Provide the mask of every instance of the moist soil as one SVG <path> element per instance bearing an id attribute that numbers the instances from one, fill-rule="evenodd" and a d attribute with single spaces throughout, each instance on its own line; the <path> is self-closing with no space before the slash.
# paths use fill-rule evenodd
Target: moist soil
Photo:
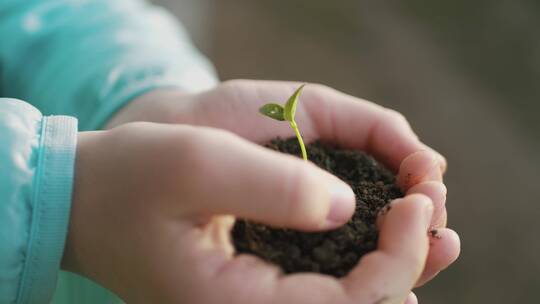
<path id="1" fill-rule="evenodd" d="M 344 226 L 335 230 L 324 232 L 309 233 L 288 229 L 275 228 L 244 220 L 238 220 L 233 229 L 233 240 L 237 253 L 246 253 L 253 254 L 267 261 L 280 266 L 285 273 L 314 272 L 340 277 L 345 276 L 358 262 L 362 256 L 376 249 L 377 245 L 378 235 L 376 220 L 379 213 L 386 210 L 390 201 L 404 196 L 396 184 L 394 174 L 368 155 L 358 151 L 346 150 L 316 141 L 307 145 L 308 159 L 323 169 L 332 173 L 350 185 L 356 196 L 356 210 L 351 220 Z M 301 150 L 295 137 L 286 140 L 276 139 L 265 146 L 280 152 L 301 156 Z"/>

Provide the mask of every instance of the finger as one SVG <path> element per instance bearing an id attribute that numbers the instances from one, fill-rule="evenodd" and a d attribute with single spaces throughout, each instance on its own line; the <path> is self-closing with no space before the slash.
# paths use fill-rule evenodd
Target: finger
<path id="1" fill-rule="evenodd" d="M 445 208 L 447 189 L 443 183 L 434 181 L 427 181 L 415 185 L 410 188 L 407 192 L 407 194 L 423 194 L 427 196 L 432 200 L 434 207 L 434 213 L 432 219 L 431 226 L 434 228 L 442 228 L 441 224 L 445 224 L 445 218 L 446 212 Z"/>
<path id="2" fill-rule="evenodd" d="M 306 273 L 301 273 L 282 277 L 278 282 L 274 291 L 274 296 L 271 301 L 266 302 L 269 303 L 287 303 L 310 304 L 342 303 L 347 304 L 351 303 L 340 282 L 334 278 L 327 276 L 318 275 Z"/>
<path id="3" fill-rule="evenodd" d="M 273 296 L 273 292 L 281 274 L 280 270 L 276 267 L 252 255 L 238 255 L 216 270 L 214 278 L 213 286 L 222 290 L 221 294 L 228 296 L 227 303 L 272 303 L 265 300 Z M 220 299 L 215 299 L 204 303 L 219 303 Z"/>
<path id="4" fill-rule="evenodd" d="M 441 271 L 445 269 L 454 262 L 455 262 L 459 255 L 460 251 L 460 239 L 456 232 L 452 230 L 444 228 L 435 230 L 437 231 L 430 233 L 430 248 L 424 271 L 416 285 L 418 287 L 423 285 L 434 277 Z"/>
<path id="5" fill-rule="evenodd" d="M 428 196 L 432 200 L 434 208 L 434 212 L 433 214 L 430 228 L 440 228 L 445 227 L 446 223 L 446 216 L 447 214 L 445 206 L 447 189 L 443 183 L 434 181 L 427 181 L 416 185 L 410 188 L 406 195 L 415 194 L 422 194 Z M 386 218 L 387 213 L 387 209 L 383 209 L 377 219 L 376 224 L 379 229 L 381 228 Z"/>
<path id="6" fill-rule="evenodd" d="M 284 303 L 307 304 L 324 304 L 328 303 L 345 304 L 349 304 L 348 298 L 339 281 L 331 277 L 314 274 L 296 274 L 284 276 L 280 274 L 277 267 L 270 265 L 255 257 L 244 255 L 240 255 L 222 268 L 216 274 L 214 285 L 224 289 L 223 294 L 228 294 L 230 303 Z"/>
<path id="7" fill-rule="evenodd" d="M 196 203 L 189 207 L 190 211 L 202 215 L 210 213 L 229 214 L 276 226 L 295 228 L 303 230 L 316 230 L 336 228 L 349 220 L 355 208 L 355 197 L 350 187 L 342 181 L 310 163 L 294 157 L 275 152 L 251 143 L 227 132 L 208 129 L 197 135 L 198 139 L 191 145 L 194 155 L 189 158 L 197 160 L 181 166 L 192 166 L 188 169 L 183 167 L 186 172 L 201 172 L 193 175 L 183 186 L 184 196 L 188 193 L 197 193 Z"/>
<path id="8" fill-rule="evenodd" d="M 318 132 L 323 139 L 336 142 L 343 146 L 367 151 L 396 171 L 404 158 L 415 152 L 426 149 L 436 155 L 442 172 L 446 171 L 446 159 L 439 153 L 422 143 L 413 131 L 406 119 L 398 112 L 384 108 L 373 103 L 350 96 L 325 87 L 311 88 L 307 86 L 305 91 L 303 100 L 310 117 L 314 120 Z"/>
<path id="9" fill-rule="evenodd" d="M 413 186 L 426 181 L 442 181 L 442 175 L 439 167 L 439 163 L 436 158 L 431 152 L 425 151 L 418 151 L 406 157 L 400 165 L 397 181 L 398 185 L 405 191 L 406 191 Z"/>
<path id="10" fill-rule="evenodd" d="M 416 295 L 412 292 L 410 292 L 405 302 L 405 304 L 418 304 L 418 300 Z"/>
<path id="11" fill-rule="evenodd" d="M 356 268 L 344 280 L 347 289 L 353 298 L 363 300 L 367 302 L 375 302 L 383 300 L 403 302 L 422 272 L 428 252 L 428 238 L 426 232 L 429 226 L 433 211 L 433 206 L 431 200 L 426 195 L 414 194 L 401 199 L 394 201 L 385 221 L 381 227 L 377 251 L 364 256 Z"/>
<path id="12" fill-rule="evenodd" d="M 447 210 L 448 209 L 444 208 L 441 215 L 438 220 L 434 221 L 432 221 L 432 226 L 435 228 L 443 228 L 447 226 Z"/>
<path id="13" fill-rule="evenodd" d="M 423 150 L 428 151 L 435 155 L 436 159 L 437 159 L 440 166 L 440 168 L 439 166 L 442 175 L 444 175 L 447 171 L 447 167 L 448 165 L 447 160 L 441 153 L 429 146 L 423 143 L 420 143 L 423 145 L 424 149 L 420 149 Z"/>

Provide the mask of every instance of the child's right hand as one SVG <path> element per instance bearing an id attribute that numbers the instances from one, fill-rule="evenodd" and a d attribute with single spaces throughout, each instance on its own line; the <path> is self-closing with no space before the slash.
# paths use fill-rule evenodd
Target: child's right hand
<path id="1" fill-rule="evenodd" d="M 428 230 L 433 210 L 432 201 L 426 195 L 414 194 L 396 202 L 382 223 L 379 249 L 363 258 L 360 265 L 343 280 L 316 274 L 281 275 L 276 268 L 250 256 L 235 256 L 229 234 L 235 215 L 272 225 L 307 230 L 321 230 L 333 228 L 346 222 L 354 210 L 354 195 L 347 185 L 324 171 L 299 159 L 268 150 L 225 131 L 210 128 L 144 123 L 133 123 L 105 132 L 81 133 L 79 137 L 74 198 L 68 239 L 62 268 L 85 276 L 112 290 L 129 303 L 403 303 L 408 297 L 408 303 L 415 303 L 414 295 L 410 291 L 421 274 L 428 251 Z"/>

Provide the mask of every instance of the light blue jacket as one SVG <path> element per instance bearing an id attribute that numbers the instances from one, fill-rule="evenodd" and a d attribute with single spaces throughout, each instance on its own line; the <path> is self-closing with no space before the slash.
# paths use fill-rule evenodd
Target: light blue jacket
<path id="1" fill-rule="evenodd" d="M 69 221 L 77 132 L 77 118 L 79 130 L 92 130 L 101 128 L 112 115 L 133 98 L 150 90 L 163 87 L 176 87 L 188 91 L 199 91 L 213 86 L 217 81 L 212 67 L 193 47 L 185 33 L 168 13 L 139 0 L 0 0 L 0 98 L 0 108 L 0 304 L 17 303 L 115 303 L 119 301 L 109 292 L 75 275 L 59 271 Z"/>

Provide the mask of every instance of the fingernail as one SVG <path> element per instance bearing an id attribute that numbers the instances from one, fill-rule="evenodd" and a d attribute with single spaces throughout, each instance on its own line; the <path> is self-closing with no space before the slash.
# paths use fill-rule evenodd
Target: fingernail
<path id="1" fill-rule="evenodd" d="M 431 159 L 431 166 L 427 171 L 424 177 L 425 180 L 440 181 L 442 180 L 442 172 L 440 159 L 437 153 L 431 151 L 425 150 L 427 151 L 422 151 L 428 154 Z"/>
<path id="2" fill-rule="evenodd" d="M 347 222 L 350 218 L 354 212 L 355 206 L 355 196 L 351 188 L 342 182 L 336 182 L 330 189 L 330 197 L 331 201 L 330 210 L 327 216 L 327 221 L 328 225 L 333 227 L 341 225 Z"/>

